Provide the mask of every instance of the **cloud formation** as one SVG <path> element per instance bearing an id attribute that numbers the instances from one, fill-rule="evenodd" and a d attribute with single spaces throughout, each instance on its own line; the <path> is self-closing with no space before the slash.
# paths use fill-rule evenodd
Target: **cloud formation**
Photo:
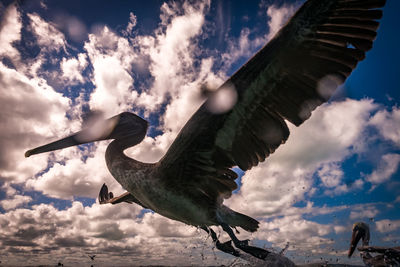
<path id="1" fill-rule="evenodd" d="M 371 120 L 371 124 L 375 126 L 379 131 L 380 134 L 386 139 L 392 141 L 395 145 L 400 146 L 400 108 L 396 107 L 393 107 L 392 111 L 383 110 L 376 113 Z"/>
<path id="2" fill-rule="evenodd" d="M 266 216 L 282 212 L 296 202 L 304 200 L 307 193 L 313 191 L 313 175 L 318 174 L 324 187 L 330 189 L 337 188 L 343 185 L 341 171 L 337 164 L 354 153 L 352 145 L 360 140 L 368 124 L 369 115 L 377 106 L 370 100 L 357 101 L 348 99 L 347 100 L 324 105 L 315 110 L 312 117 L 299 128 L 289 125 L 291 133 L 287 142 L 278 148 L 276 152 L 270 156 L 266 162 L 247 172 L 242 179 L 242 186 L 240 192 L 232 197 L 229 201 L 236 209 L 250 211 L 253 216 Z"/>
<path id="3" fill-rule="evenodd" d="M 398 168 L 400 161 L 400 154 L 396 154 L 392 153 L 390 154 L 386 154 L 382 156 L 382 159 L 378 166 L 376 170 L 374 170 L 371 174 L 366 177 L 366 180 L 374 184 L 380 184 L 388 180 L 398 169 Z"/>
<path id="4" fill-rule="evenodd" d="M 0 52 L 0 56 L 4 57 L 8 57 L 12 60 L 18 60 L 20 55 L 17 49 L 13 45 L 14 42 L 20 40 L 21 31 L 22 25 L 21 19 L 18 11 L 16 5 L 12 4 L 5 9 L 3 14 L 3 18 L 0 23 L 0 45 L 1 43 Z"/>
<path id="5" fill-rule="evenodd" d="M 13 182 L 21 182 L 42 170 L 46 167 L 48 155 L 40 155 L 29 160 L 24 158 L 25 151 L 30 147 L 48 141 L 53 137 L 61 134 L 69 124 L 65 115 L 69 108 L 70 100 L 61 94 L 56 92 L 47 84 L 45 80 L 38 77 L 29 78 L 23 74 L 0 63 L 0 85 L 2 89 L 0 92 L 1 112 L 1 120 L 4 127 L 1 133 L 0 143 L 2 148 L 0 155 L 0 165 L 1 169 L 0 174 L 5 180 L 13 180 Z"/>
<path id="6" fill-rule="evenodd" d="M 53 50 L 58 51 L 62 48 L 66 52 L 66 42 L 65 37 L 55 26 L 50 23 L 45 21 L 37 14 L 28 14 L 28 16 L 31 21 L 32 32 L 34 33 L 37 39 L 37 43 L 42 49 L 47 50 Z"/>

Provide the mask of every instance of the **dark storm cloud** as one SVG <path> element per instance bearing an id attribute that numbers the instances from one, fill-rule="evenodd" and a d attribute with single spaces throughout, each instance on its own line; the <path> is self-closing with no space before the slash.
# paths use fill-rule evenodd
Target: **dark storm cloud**
<path id="1" fill-rule="evenodd" d="M 140 247 L 141 246 L 131 246 L 125 245 L 127 246 L 122 246 L 108 245 L 110 246 L 106 246 L 103 250 L 102 248 L 102 252 L 108 252 L 114 254 L 112 255 L 123 256 L 127 254 L 127 253 L 130 255 L 139 255 L 142 253 Z"/>
<path id="2" fill-rule="evenodd" d="M 21 240 L 8 238 L 6 238 L 1 241 L 3 246 L 9 246 L 13 247 L 17 246 L 31 247 L 38 246 L 38 244 L 34 242 L 25 240 Z"/>
<path id="3" fill-rule="evenodd" d="M 22 254 L 26 253 L 26 250 L 18 247 L 13 247 L 12 245 L 11 247 L 7 247 L 4 249 L 2 249 L 2 251 L 6 251 L 10 253 L 11 254 Z"/>
<path id="4" fill-rule="evenodd" d="M 54 240 L 54 244 L 59 247 L 83 247 L 87 246 L 87 244 L 83 236 L 78 236 L 74 237 L 61 237 L 57 238 Z"/>

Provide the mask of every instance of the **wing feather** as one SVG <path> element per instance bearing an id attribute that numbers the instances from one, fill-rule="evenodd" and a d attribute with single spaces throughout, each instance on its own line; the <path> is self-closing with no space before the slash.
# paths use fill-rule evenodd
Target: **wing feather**
<path id="1" fill-rule="evenodd" d="M 371 49 L 379 24 L 376 20 L 382 18 L 382 10 L 378 9 L 384 6 L 386 0 L 309 0 L 301 7 L 284 28 L 228 80 L 219 88 L 235 88 L 239 99 L 230 112 L 216 115 L 207 109 L 209 99 L 204 103 L 183 128 L 160 163 L 160 167 L 172 181 L 187 183 L 196 188 L 200 198 L 204 197 L 214 203 L 230 196 L 236 185 L 234 181 L 236 177 L 230 169 L 235 165 L 246 171 L 261 162 L 287 140 L 289 132 L 285 119 L 298 126 L 310 117 L 313 110 L 330 98 L 336 88 L 345 81 L 360 60 L 365 59 L 365 52 Z"/>

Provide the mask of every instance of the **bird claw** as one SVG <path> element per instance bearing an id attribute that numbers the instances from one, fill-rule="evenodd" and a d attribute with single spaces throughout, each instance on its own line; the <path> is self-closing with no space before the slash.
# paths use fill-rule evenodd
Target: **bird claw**
<path id="1" fill-rule="evenodd" d="M 232 240 L 229 240 L 229 241 L 222 243 L 221 244 L 218 240 L 216 243 L 216 248 L 224 252 L 232 255 L 238 257 L 240 254 L 237 250 L 236 251 L 232 245 Z"/>
<path id="2" fill-rule="evenodd" d="M 109 200 L 113 198 L 113 194 L 112 192 L 108 192 L 108 188 L 105 183 L 104 183 L 99 193 L 99 203 L 101 204 L 105 204 L 109 203 Z"/>

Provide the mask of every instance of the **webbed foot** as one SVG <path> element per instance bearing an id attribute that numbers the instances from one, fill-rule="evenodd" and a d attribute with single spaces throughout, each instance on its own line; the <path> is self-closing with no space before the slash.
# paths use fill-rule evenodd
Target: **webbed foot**
<path id="1" fill-rule="evenodd" d="M 218 240 L 215 244 L 216 244 L 216 248 L 226 253 L 233 255 L 237 257 L 240 255 L 239 251 L 235 250 L 233 246 L 232 245 L 232 240 L 229 240 L 229 241 L 222 243 L 221 244 Z"/>
<path id="2" fill-rule="evenodd" d="M 219 241 L 217 236 L 215 232 L 210 228 L 204 226 L 200 228 L 204 230 L 208 233 L 209 233 L 212 239 L 215 244 L 217 249 L 221 251 L 232 255 L 237 257 L 241 254 L 232 246 L 232 240 L 222 243 Z"/>
<path id="3" fill-rule="evenodd" d="M 248 245 L 248 242 L 240 241 L 236 244 L 235 242 L 235 246 L 241 250 L 255 257 L 263 260 L 267 257 L 270 252 L 266 250 L 261 248 Z"/>
<path id="4" fill-rule="evenodd" d="M 228 233 L 234 243 L 235 247 L 257 258 L 264 260 L 270 252 L 264 249 L 248 245 L 249 240 L 241 240 L 237 239 L 237 238 L 230 227 L 226 224 L 225 223 L 221 223 L 221 225 L 224 231 Z"/>
<path id="5" fill-rule="evenodd" d="M 101 204 L 105 204 L 109 203 L 109 200 L 113 198 L 113 193 L 108 191 L 108 188 L 105 183 L 104 183 L 99 193 L 99 203 Z"/>

